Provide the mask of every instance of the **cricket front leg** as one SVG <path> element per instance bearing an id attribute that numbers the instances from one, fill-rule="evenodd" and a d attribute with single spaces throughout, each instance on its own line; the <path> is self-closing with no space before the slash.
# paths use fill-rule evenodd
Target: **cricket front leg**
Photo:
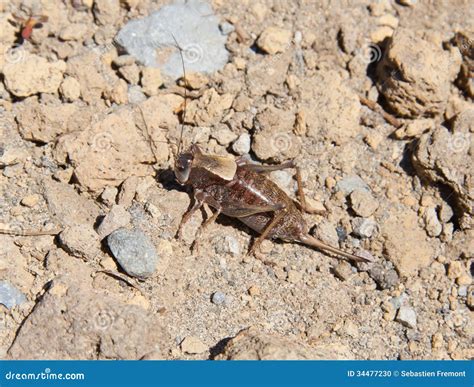
<path id="1" fill-rule="evenodd" d="M 177 233 L 176 234 L 176 238 L 180 240 L 182 239 L 182 230 L 184 225 L 186 224 L 196 211 L 197 211 L 203 206 L 204 202 L 204 195 L 202 191 L 195 191 L 194 196 L 194 202 L 191 208 L 188 209 L 183 216 L 178 227 Z"/>
<path id="2" fill-rule="evenodd" d="M 196 234 L 194 241 L 192 245 L 192 251 L 198 253 L 200 245 L 200 241 L 204 232 L 207 228 L 209 226 L 214 223 L 221 211 L 220 209 L 216 209 L 216 211 L 201 225 Z"/>
<path id="3" fill-rule="evenodd" d="M 195 191 L 194 198 L 194 203 L 192 207 L 185 213 L 181 221 L 179 226 L 177 235 L 179 239 L 182 239 L 182 230 L 184 225 L 193 215 L 197 211 L 205 204 L 211 206 L 216 209 L 212 216 L 203 223 L 199 228 L 192 243 L 191 248 L 192 252 L 197 252 L 199 248 L 199 241 L 204 231 L 210 224 L 214 223 L 221 211 L 220 205 L 216 202 L 214 198 L 204 192 L 199 190 L 200 191 Z"/>

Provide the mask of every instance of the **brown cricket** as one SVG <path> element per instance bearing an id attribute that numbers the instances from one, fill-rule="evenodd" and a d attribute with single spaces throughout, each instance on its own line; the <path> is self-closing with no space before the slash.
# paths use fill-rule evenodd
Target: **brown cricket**
<path id="1" fill-rule="evenodd" d="M 194 202 L 190 209 L 184 214 L 179 226 L 177 236 L 181 237 L 182 227 L 196 211 L 206 204 L 215 210 L 212 216 L 203 223 L 197 235 L 197 239 L 204 229 L 216 220 L 219 215 L 223 214 L 237 219 L 255 231 L 260 234 L 250 250 L 250 254 L 256 250 L 264 239 L 278 239 L 289 242 L 296 242 L 344 257 L 354 261 L 368 261 L 367 259 L 348 253 L 319 241 L 309 234 L 309 228 L 302 214 L 302 210 L 307 210 L 299 169 L 295 165 L 293 161 L 288 161 L 279 165 L 260 165 L 247 162 L 243 157 L 236 159 L 228 157 L 206 154 L 196 145 L 192 145 L 186 150 L 181 152 L 184 124 L 183 124 L 174 165 L 174 174 L 179 184 L 192 188 Z M 295 202 L 280 188 L 266 176 L 267 172 L 279 170 L 287 168 L 295 168 L 298 186 L 299 204 Z M 180 50 L 186 94 L 186 77 L 182 50 L 175 39 L 176 46 Z M 184 123 L 186 111 L 186 96 L 185 94 L 183 116 Z"/>
<path id="2" fill-rule="evenodd" d="M 212 216 L 203 223 L 200 229 L 200 233 L 221 214 L 236 218 L 255 231 L 260 235 L 251 248 L 250 253 L 254 253 L 264 239 L 278 239 L 289 242 L 298 242 L 322 250 L 330 252 L 354 261 L 367 261 L 367 259 L 348 253 L 319 241 L 309 234 L 309 228 L 298 206 L 303 210 L 307 210 L 301 184 L 300 174 L 293 161 L 289 161 L 279 165 L 258 165 L 249 163 L 242 158 L 236 159 L 214 155 L 204 154 L 197 145 L 192 145 L 189 149 L 179 154 L 175 163 L 174 172 L 177 180 L 180 184 L 192 187 L 194 203 L 182 218 L 178 231 L 178 237 L 181 236 L 182 227 L 196 211 L 206 204 L 215 210 Z M 286 168 L 296 168 L 299 199 L 299 203 L 295 203 L 288 195 L 265 175 L 266 172 L 278 170 Z"/>

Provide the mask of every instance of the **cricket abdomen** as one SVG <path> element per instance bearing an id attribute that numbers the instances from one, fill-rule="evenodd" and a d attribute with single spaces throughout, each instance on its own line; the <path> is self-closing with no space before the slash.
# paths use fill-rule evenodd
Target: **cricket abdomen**
<path id="1" fill-rule="evenodd" d="M 296 207 L 292 199 L 272 181 L 267 178 L 264 174 L 255 172 L 244 167 L 239 167 L 233 180 L 225 184 L 219 185 L 214 185 L 207 187 L 206 192 L 215 198 L 215 200 L 221 204 L 221 212 L 226 215 L 237 218 L 249 227 L 259 233 L 262 233 L 275 216 L 278 211 L 285 211 L 284 215 L 274 226 L 268 235 L 268 238 L 277 238 L 290 241 L 295 241 L 299 240 L 299 236 L 307 233 L 307 226 L 301 214 Z M 276 211 L 270 211 L 244 216 L 235 216 L 235 208 L 245 208 L 250 206 L 263 206 L 261 207 L 274 206 L 280 208 Z"/>

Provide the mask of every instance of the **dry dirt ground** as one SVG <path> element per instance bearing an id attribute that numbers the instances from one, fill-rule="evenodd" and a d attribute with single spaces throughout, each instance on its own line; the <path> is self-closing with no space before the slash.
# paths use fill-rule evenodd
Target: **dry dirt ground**
<path id="1" fill-rule="evenodd" d="M 190 204 L 190 196 L 174 182 L 171 169 L 183 103 L 183 85 L 135 61 L 114 44 L 114 37 L 128 20 L 146 16 L 168 2 L 143 0 L 0 1 L 0 226 L 21 235 L 0 234 L 0 351 L 2 358 L 109 359 L 466 359 L 473 358 L 473 181 L 474 84 L 473 7 L 470 1 L 262 1 L 211 1 L 227 35 L 228 64 L 213 74 L 189 74 L 185 139 L 209 152 L 235 156 L 248 152 L 255 161 L 273 164 L 293 157 L 302 169 L 305 191 L 311 205 L 324 213 L 305 216 L 317 237 L 344 250 L 372 256 L 375 263 L 354 265 L 300 245 L 266 241 L 257 257 L 245 256 L 254 234 L 234 220 L 222 217 L 201 236 L 199 252 L 190 252 L 191 241 L 205 214 L 197 213 L 184 230 L 183 240 L 174 239 L 179 221 Z M 138 230 L 150 239 L 159 259 L 151 276 L 142 280 L 126 275 L 109 249 L 106 236 L 119 227 Z M 13 16 L 46 15 L 49 19 L 19 46 L 17 42 L 20 27 Z M 293 197 L 296 183 L 291 169 L 272 173 L 271 178 Z M 55 235 L 27 236 L 33 230 L 50 230 Z M 362 97 L 378 103 L 372 110 L 359 101 Z"/>

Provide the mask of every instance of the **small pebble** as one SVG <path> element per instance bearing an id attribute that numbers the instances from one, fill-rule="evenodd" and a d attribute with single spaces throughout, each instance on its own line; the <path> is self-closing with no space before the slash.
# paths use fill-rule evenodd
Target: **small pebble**
<path id="1" fill-rule="evenodd" d="M 349 279 L 353 274 L 352 268 L 350 264 L 345 261 L 341 261 L 334 269 L 334 273 L 337 277 L 343 281 L 345 281 Z"/>
<path id="2" fill-rule="evenodd" d="M 237 140 L 233 143 L 232 148 L 236 153 L 240 155 L 247 154 L 249 153 L 251 145 L 251 139 L 249 134 L 248 133 L 244 133 L 239 136 Z"/>
<path id="3" fill-rule="evenodd" d="M 140 72 L 138 66 L 135 64 L 130 65 L 124 66 L 119 68 L 119 73 L 128 83 L 133 85 L 137 85 L 140 79 Z"/>
<path id="4" fill-rule="evenodd" d="M 302 277 L 302 276 L 301 272 L 295 270 L 291 270 L 288 272 L 287 281 L 291 283 L 296 284 L 301 281 Z"/>
<path id="5" fill-rule="evenodd" d="M 379 263 L 375 263 L 368 271 L 370 276 L 377 284 L 381 289 L 389 289 L 397 285 L 399 281 L 399 277 L 397 273 L 394 269 L 386 269 Z"/>
<path id="6" fill-rule="evenodd" d="M 107 238 L 108 245 L 113 255 L 123 270 L 131 276 L 142 278 L 150 277 L 155 272 L 157 265 L 159 259 L 154 246 L 146 235 L 139 230 L 129 230 L 122 228 L 110 234 Z"/>
<path id="7" fill-rule="evenodd" d="M 336 185 L 336 181 L 333 177 L 329 176 L 325 179 L 325 185 L 329 190 L 333 189 Z"/>
<path id="8" fill-rule="evenodd" d="M 372 237 L 372 236 L 377 229 L 378 226 L 376 222 L 371 218 L 361 218 L 360 217 L 353 219 L 351 222 L 354 234 L 362 238 L 368 238 Z"/>
<path id="9" fill-rule="evenodd" d="M 397 297 L 392 297 L 394 298 L 390 299 L 390 303 L 392 304 L 395 309 L 399 309 L 402 306 L 407 304 L 408 302 L 408 297 L 406 293 L 404 293 Z"/>
<path id="10" fill-rule="evenodd" d="M 273 55 L 280 52 L 284 52 L 288 48 L 291 41 L 292 35 L 291 31 L 285 29 L 274 27 L 267 27 L 262 33 L 258 39 L 256 43 L 259 48 L 268 54 Z"/>
<path id="11" fill-rule="evenodd" d="M 72 77 L 66 77 L 62 82 L 60 86 L 59 90 L 61 94 L 65 99 L 69 101 L 73 101 L 77 100 L 80 96 L 81 91 L 80 88 L 80 84 L 77 79 L 76 79 Z"/>
<path id="12" fill-rule="evenodd" d="M 454 214 L 454 212 L 451 206 L 444 202 L 443 202 L 439 210 L 439 218 L 441 222 L 446 223 L 450 221 Z"/>
<path id="13" fill-rule="evenodd" d="M 137 188 L 139 181 L 138 177 L 134 176 L 131 176 L 125 180 L 122 184 L 117 198 L 117 203 L 121 205 L 125 208 L 130 207 L 133 201 Z"/>
<path id="14" fill-rule="evenodd" d="M 116 198 L 118 191 L 117 187 L 107 186 L 104 190 L 101 195 L 101 199 L 103 203 L 109 206 L 115 204 Z"/>
<path id="15" fill-rule="evenodd" d="M 444 341 L 442 333 L 438 332 L 434 334 L 432 338 L 432 347 L 433 349 L 437 349 L 441 348 L 444 344 Z"/>
<path id="16" fill-rule="evenodd" d="M 280 171 L 275 171 L 271 172 L 271 176 L 273 181 L 277 183 L 280 187 L 283 187 L 290 188 L 293 183 L 293 173 L 292 173 L 288 170 L 278 170 Z"/>
<path id="17" fill-rule="evenodd" d="M 248 290 L 248 294 L 253 297 L 256 296 L 260 295 L 261 291 L 259 287 L 255 285 L 252 285 Z"/>
<path id="18" fill-rule="evenodd" d="M 97 234 L 91 225 L 87 224 L 80 224 L 67 228 L 59 234 L 59 242 L 62 248 L 69 253 L 79 258 L 83 258 L 90 261 L 100 254 L 100 242 Z"/>
<path id="19" fill-rule="evenodd" d="M 369 192 L 370 191 L 368 186 L 359 176 L 355 175 L 351 176 L 347 176 L 345 177 L 337 183 L 337 187 L 339 191 L 341 191 L 345 194 L 347 195 L 351 193 L 356 189 Z M 327 178 L 326 180 L 326 186 L 328 183 Z"/>
<path id="20" fill-rule="evenodd" d="M 438 236 L 441 234 L 442 230 L 442 225 L 439 221 L 436 211 L 434 207 L 428 207 L 430 208 L 426 208 L 423 217 L 425 228 L 429 236 L 434 237 Z"/>
<path id="21" fill-rule="evenodd" d="M 374 197 L 368 191 L 364 190 L 356 189 L 350 195 L 351 207 L 358 216 L 364 217 L 368 217 L 372 215 L 378 207 L 378 203 Z"/>
<path id="22" fill-rule="evenodd" d="M 142 76 L 141 81 L 143 92 L 149 96 L 157 95 L 160 87 L 164 83 L 162 78 L 160 69 L 151 67 L 145 67 L 142 71 Z"/>
<path id="23" fill-rule="evenodd" d="M 212 137 L 215 138 L 220 145 L 227 146 L 232 142 L 237 139 L 237 135 L 233 132 L 226 126 L 224 125 L 216 130 L 212 133 Z"/>
<path id="24" fill-rule="evenodd" d="M 466 297 L 467 295 L 467 286 L 463 285 L 464 286 L 460 286 L 458 290 L 458 295 L 461 297 Z"/>
<path id="25" fill-rule="evenodd" d="M 101 240 L 103 239 L 114 231 L 122 227 L 124 227 L 131 221 L 131 216 L 122 205 L 113 205 L 109 213 L 105 216 L 100 224 L 97 229 L 97 233 L 98 233 Z"/>
<path id="26" fill-rule="evenodd" d="M 33 194 L 31 195 L 26 196 L 21 200 L 21 204 L 25 206 L 30 208 L 35 206 L 38 204 L 40 197 L 41 196 L 37 194 Z"/>
<path id="27" fill-rule="evenodd" d="M 231 24 L 227 22 L 224 22 L 219 25 L 221 26 L 219 26 L 222 33 L 222 34 L 227 35 L 234 31 L 235 29 L 235 27 Z"/>
<path id="28" fill-rule="evenodd" d="M 213 292 L 211 299 L 212 303 L 219 305 L 224 304 L 226 300 L 226 295 L 222 292 L 218 291 L 214 293 Z"/>
<path id="29" fill-rule="evenodd" d="M 113 60 L 113 64 L 117 67 L 129 66 L 130 65 L 135 64 L 136 60 L 135 59 L 132 55 L 122 55 L 120 56 L 119 56 Z"/>
<path id="30" fill-rule="evenodd" d="M 453 279 L 455 279 L 459 277 L 463 274 L 464 270 L 463 269 L 463 265 L 461 261 L 453 261 L 449 263 L 447 273 L 448 278 Z"/>
<path id="31" fill-rule="evenodd" d="M 395 320 L 406 326 L 410 328 L 415 328 L 417 323 L 417 318 L 416 313 L 414 309 L 408 306 L 401 306 L 398 312 Z"/>
<path id="32" fill-rule="evenodd" d="M 134 104 L 138 104 L 146 100 L 147 98 L 143 92 L 140 86 L 135 85 L 128 87 L 128 99 L 129 103 Z"/>
<path id="33" fill-rule="evenodd" d="M 181 349 L 184 353 L 191 354 L 199 354 L 204 352 L 208 350 L 208 348 L 199 338 L 192 336 L 188 336 L 182 341 L 180 345 Z"/>
<path id="34" fill-rule="evenodd" d="M 7 281 L 0 281 L 0 304 L 4 305 L 9 309 L 15 306 L 26 302 L 26 298 L 25 295 Z"/>
<path id="35" fill-rule="evenodd" d="M 472 310 L 474 310 L 474 285 L 472 285 L 468 287 L 467 292 L 466 305 Z"/>
<path id="36" fill-rule="evenodd" d="M 472 282 L 472 278 L 469 274 L 465 273 L 464 273 L 457 277 L 456 282 L 458 285 L 463 286 L 470 285 Z"/>
<path id="37" fill-rule="evenodd" d="M 216 252 L 221 255 L 225 254 L 229 254 L 233 256 L 239 256 L 241 251 L 241 246 L 238 240 L 234 237 L 230 235 L 225 236 L 216 238 L 215 241 L 214 248 Z"/>

